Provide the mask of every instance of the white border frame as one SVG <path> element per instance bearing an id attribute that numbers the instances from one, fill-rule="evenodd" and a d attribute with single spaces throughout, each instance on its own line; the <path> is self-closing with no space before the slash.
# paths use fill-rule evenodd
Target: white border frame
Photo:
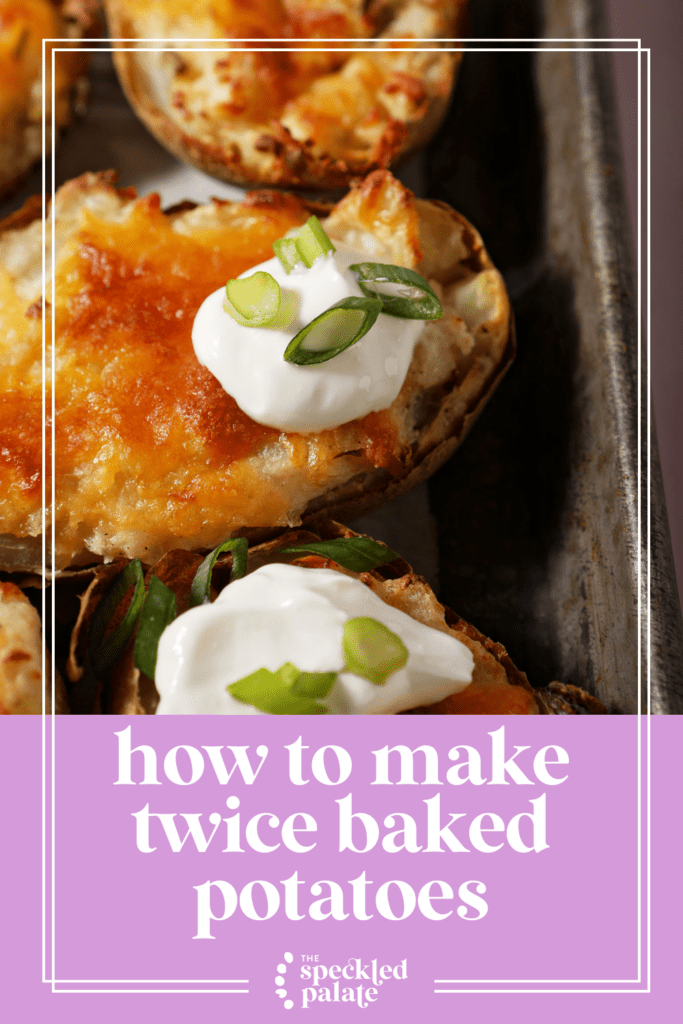
<path id="1" fill-rule="evenodd" d="M 642 858 L 643 781 L 641 688 L 642 684 L 642 482 L 641 448 L 642 360 L 642 165 L 642 57 L 646 58 L 647 145 L 646 150 L 646 252 L 645 303 L 648 382 L 650 378 L 651 354 L 651 49 L 642 47 L 642 39 L 548 39 L 544 42 L 568 44 L 561 46 L 522 46 L 486 47 L 477 44 L 494 42 L 513 43 L 538 43 L 538 39 L 394 39 L 390 42 L 440 43 L 436 46 L 414 45 L 413 49 L 426 52 L 464 52 L 466 44 L 471 52 L 632 52 L 638 55 L 638 89 L 637 332 L 638 513 L 637 518 L 638 554 L 638 712 L 637 717 L 637 867 L 638 873 L 637 928 L 637 979 L 504 979 L 435 979 L 434 984 L 458 985 L 448 989 L 434 988 L 434 994 L 532 994 L 651 993 L 651 699 L 649 675 L 651 662 L 650 599 L 651 479 L 650 475 L 651 403 L 649 388 L 646 395 L 647 507 L 647 575 L 646 579 L 647 673 L 646 831 L 647 871 L 645 891 L 647 924 L 646 941 L 646 988 L 636 988 L 643 981 L 642 918 L 643 899 Z M 46 797 L 46 697 L 43 691 L 42 740 L 42 982 L 51 985 L 52 993 L 161 994 L 181 993 L 248 994 L 249 989 L 179 988 L 182 984 L 203 985 L 249 984 L 247 979 L 55 979 L 55 782 L 56 716 L 52 714 L 51 745 L 51 795 L 49 823 L 51 835 L 50 912 L 50 978 L 47 974 L 47 873 L 46 840 L 48 828 L 48 807 Z M 45 338 L 47 169 L 46 44 L 69 43 L 69 39 L 42 39 L 43 158 L 42 179 L 43 304 L 42 403 L 43 416 L 42 489 L 42 559 L 44 573 L 47 567 L 46 530 L 46 349 Z M 139 42 L 165 44 L 146 47 L 117 47 L 122 52 L 190 51 L 231 52 L 235 47 L 220 45 L 200 47 L 186 44 L 226 42 L 214 39 L 167 40 L 142 38 Z M 55 187 L 55 53 L 72 51 L 72 47 L 51 47 L 52 76 L 51 171 L 52 193 Z M 462 985 L 567 985 L 633 984 L 631 988 L 463 988 Z M 127 39 L 101 38 L 87 40 L 105 46 L 79 46 L 79 52 L 113 52 L 112 42 L 131 42 Z M 55 225 L 51 222 L 51 305 L 55 309 Z M 299 52 L 302 47 L 259 46 L 238 47 L 245 52 Z M 66 985 L 173 985 L 173 988 L 62 988 Z M 306 52 L 348 52 L 350 39 L 333 38 L 326 41 L 347 43 L 346 47 L 306 47 Z M 54 456 L 55 428 L 55 391 L 52 387 L 50 444 Z M 52 316 L 51 379 L 55 380 L 55 322 Z M 52 463 L 50 505 L 54 505 L 55 483 L 55 459 Z M 393 47 L 353 47 L 353 52 L 372 52 Z M 290 38 L 268 40 L 292 44 L 311 40 Z M 51 524 L 51 551 L 55 550 L 54 518 Z M 52 695 L 54 708 L 55 672 L 53 664 L 51 675 Z M 53 590 L 51 617 L 54 636 L 55 606 Z M 45 622 L 46 598 L 42 589 L 42 614 Z M 244 39 L 239 42 L 260 43 L 261 39 Z M 610 43 L 603 47 L 588 44 Z"/>

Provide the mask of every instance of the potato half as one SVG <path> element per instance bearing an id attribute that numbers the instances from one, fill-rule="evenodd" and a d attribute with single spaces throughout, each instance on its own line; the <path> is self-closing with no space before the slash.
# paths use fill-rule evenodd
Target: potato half
<path id="1" fill-rule="evenodd" d="M 38 614 L 22 591 L 11 582 L 0 582 L 0 714 L 40 714 L 42 710 L 42 646 L 40 620 Z"/>
<path id="2" fill-rule="evenodd" d="M 56 308 L 46 312 L 56 317 L 56 446 L 55 557 L 58 568 L 136 555 L 150 563 L 175 546 L 195 551 L 214 547 L 230 533 L 246 532 L 252 536 L 331 512 L 350 517 L 387 501 L 426 478 L 455 450 L 509 365 L 515 352 L 511 311 L 502 278 L 492 264 L 477 232 L 464 218 L 442 204 L 418 200 L 387 171 L 377 171 L 329 211 L 290 195 L 265 191 L 252 193 L 241 203 L 186 204 L 165 215 L 155 194 L 138 200 L 130 190 L 116 190 L 110 174 L 85 175 L 59 189 L 52 208 L 56 223 Z M 252 422 L 195 356 L 191 339 L 192 319 L 204 298 L 240 272 L 272 255 L 271 243 L 315 210 L 332 238 L 346 241 L 374 260 L 418 268 L 440 293 L 445 316 L 425 324 L 403 387 L 390 408 L 318 433 L 287 433 Z M 16 215 L 0 232 L 0 351 L 4 385 L 0 410 L 0 426 L 7 440 L 0 456 L 0 530 L 5 536 L 2 568 L 35 568 L 41 516 L 41 226 L 38 207 Z"/>
<path id="3" fill-rule="evenodd" d="M 0 0 L 0 199 L 11 192 L 43 153 L 42 39 L 71 39 L 74 45 L 92 23 L 95 4 L 86 0 Z M 71 120 L 73 113 L 84 93 L 87 56 L 75 50 L 55 53 L 54 116 L 57 129 L 65 127 Z M 49 155 L 52 114 L 52 47 L 49 43 L 46 50 L 46 91 L 47 151 Z"/>
<path id="4" fill-rule="evenodd" d="M 464 36 L 466 0 L 316 0 L 215 0 L 209 5 L 182 0 L 104 0 L 112 38 L 119 40 L 177 39 L 177 51 L 141 52 L 156 45 L 116 42 L 115 63 L 122 84 L 135 111 L 158 140 L 179 157 L 220 179 L 239 184 L 262 184 L 340 189 L 376 168 L 385 168 L 430 139 L 444 116 L 461 54 L 416 42 Z M 311 40 L 307 48 L 292 52 L 298 40 Z M 269 48 L 271 52 L 244 52 L 249 46 Z"/>
<path id="5" fill-rule="evenodd" d="M 359 536 L 350 529 L 330 520 L 320 522 L 316 533 L 304 530 L 282 532 L 274 540 L 249 548 L 247 573 L 273 562 L 291 563 L 315 570 L 319 568 L 333 569 L 360 580 L 387 603 L 434 629 L 450 633 L 468 647 L 474 658 L 473 681 L 463 690 L 429 707 L 416 708 L 404 713 L 449 715 L 462 714 L 604 714 L 605 710 L 599 701 L 575 687 L 561 687 L 562 694 L 532 688 L 525 674 L 516 668 L 503 646 L 487 638 L 473 626 L 439 602 L 429 585 L 400 557 L 370 572 L 356 573 L 325 557 L 282 552 L 281 548 L 314 541 Z M 83 710 L 115 714 L 154 714 L 159 698 L 153 682 L 134 665 L 131 644 L 105 680 L 96 680 L 89 671 L 87 650 L 90 625 L 94 612 L 113 579 L 121 572 L 124 563 L 93 569 L 93 578 L 82 599 L 80 614 L 72 635 L 67 674 L 72 686 L 73 700 L 84 702 Z M 176 549 L 168 553 L 147 572 L 147 582 L 152 574 L 174 591 L 179 615 L 187 610 L 192 581 L 202 559 L 199 555 Z M 228 584 L 233 555 L 223 555 L 218 560 L 212 577 L 214 597 Z M 120 607 L 113 617 L 118 621 L 123 613 Z"/>
<path id="6" fill-rule="evenodd" d="M 0 581 L 0 715 L 37 715 L 43 712 L 43 644 L 39 615 L 23 591 L 11 581 Z M 58 714 L 69 713 L 66 693 L 61 676 L 56 673 L 54 711 Z M 50 713 L 52 705 L 51 688 L 48 681 L 45 694 L 46 712 Z"/>

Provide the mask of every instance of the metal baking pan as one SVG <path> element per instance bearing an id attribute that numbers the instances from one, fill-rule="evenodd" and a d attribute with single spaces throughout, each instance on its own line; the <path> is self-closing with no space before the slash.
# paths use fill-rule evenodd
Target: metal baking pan
<path id="1" fill-rule="evenodd" d="M 496 53 L 466 53 L 449 120 L 425 155 L 425 194 L 452 203 L 477 225 L 497 266 L 505 273 L 515 306 L 519 345 L 518 360 L 465 444 L 429 483 L 431 506 L 439 528 L 441 598 L 486 633 L 502 641 L 534 684 L 556 679 L 577 684 L 597 695 L 612 712 L 635 713 L 639 710 L 638 586 L 642 577 L 642 645 L 641 710 L 647 710 L 647 450 L 642 447 L 642 541 L 638 536 L 638 402 L 645 411 L 646 361 L 639 395 L 637 365 L 637 294 L 623 195 L 609 54 L 580 50 L 536 53 L 506 52 L 503 42 Z M 654 713 L 683 713 L 683 636 L 656 443 L 651 452 L 651 580 L 649 685 Z M 486 0 L 473 5 L 472 38 L 606 38 L 603 5 L 595 0 L 545 0 L 509 3 Z"/>
<path id="2" fill-rule="evenodd" d="M 473 44 L 464 58 L 453 103 L 441 131 L 423 154 L 397 171 L 411 188 L 454 205 L 477 225 L 497 266 L 504 272 L 514 302 L 519 346 L 518 359 L 463 446 L 430 483 L 354 525 L 385 539 L 433 581 L 439 575 L 441 599 L 487 634 L 502 642 L 536 686 L 558 679 L 594 692 L 612 712 L 635 713 L 648 702 L 639 700 L 639 653 L 642 648 L 642 694 L 650 681 L 653 712 L 683 713 L 683 636 L 656 446 L 651 453 L 651 666 L 647 665 L 647 487 L 642 486 L 642 543 L 638 535 L 638 403 L 644 401 L 645 379 L 639 395 L 637 369 L 636 292 L 623 198 L 609 54 L 574 49 L 563 52 L 511 52 L 505 39 L 606 38 L 601 0 L 477 0 L 472 5 L 471 38 L 501 40 L 489 53 Z M 151 138 L 130 111 L 116 81 L 108 54 L 95 56 L 88 116 L 67 133 L 57 152 L 57 184 L 84 171 L 118 167 L 123 185 L 135 185 L 144 193 L 158 188 L 167 207 L 187 197 L 202 203 L 212 195 L 238 198 L 243 192 L 182 165 Z M 641 647 L 638 626 L 638 571 L 643 581 Z M 24 196 L 41 190 L 39 173 L 23 189 Z M 647 481 L 648 451 L 642 449 L 642 475 Z"/>

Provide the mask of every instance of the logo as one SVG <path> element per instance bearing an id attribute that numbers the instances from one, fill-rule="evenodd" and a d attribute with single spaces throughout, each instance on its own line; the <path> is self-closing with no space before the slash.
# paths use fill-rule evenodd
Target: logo
<path id="1" fill-rule="evenodd" d="M 319 954 L 299 954 L 295 957 L 291 952 L 284 952 L 283 957 L 284 963 L 278 964 L 275 980 L 277 997 L 284 1000 L 284 1009 L 292 1009 L 296 1003 L 303 1010 L 320 1004 L 343 1003 L 353 1004 L 363 1010 L 380 998 L 382 986 L 388 983 L 399 982 L 407 979 L 407 958 L 395 965 L 379 963 L 378 958 L 365 963 L 361 958 L 350 957 L 345 963 L 329 964 L 321 962 Z M 288 967 L 289 971 L 286 989 L 285 984 Z"/>
<path id="2" fill-rule="evenodd" d="M 287 999 L 287 990 L 283 987 L 285 983 L 285 977 L 287 970 L 287 966 L 293 962 L 294 958 L 292 952 L 286 952 L 282 955 L 285 962 L 277 964 L 277 974 L 275 978 L 276 990 L 276 994 L 279 998 L 284 999 L 284 1008 L 288 1010 L 293 1008 L 294 1003 L 291 999 Z"/>

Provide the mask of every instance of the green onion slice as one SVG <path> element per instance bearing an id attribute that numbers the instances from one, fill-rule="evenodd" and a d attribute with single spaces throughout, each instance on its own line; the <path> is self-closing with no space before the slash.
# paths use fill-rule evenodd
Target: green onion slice
<path id="1" fill-rule="evenodd" d="M 315 542 L 281 548 L 279 552 L 286 553 L 304 552 L 317 554 L 332 559 L 344 567 L 358 573 L 370 571 L 399 557 L 394 551 L 385 545 L 365 537 L 351 537 L 349 538 L 338 538 L 326 541 Z"/>
<path id="2" fill-rule="evenodd" d="M 287 346 L 283 357 L 286 361 L 300 365 L 311 365 L 326 361 L 336 356 L 362 338 L 372 327 L 382 309 L 382 302 L 376 299 L 351 297 L 340 301 L 321 314 L 299 332 Z"/>
<path id="3" fill-rule="evenodd" d="M 248 277 L 229 280 L 226 285 L 226 295 L 223 305 L 226 312 L 240 325 L 250 327 L 269 326 L 276 318 L 280 310 L 281 292 L 278 282 L 268 272 L 258 271 Z"/>
<path id="4" fill-rule="evenodd" d="M 368 617 L 359 617 L 347 621 L 344 628 L 342 645 L 346 665 L 349 671 L 366 679 L 376 685 L 384 685 L 391 674 L 402 668 L 408 660 L 409 652 L 399 637 L 379 621 Z"/>
<path id="5" fill-rule="evenodd" d="M 382 312 L 397 317 L 409 319 L 437 319 L 443 316 L 443 310 L 436 294 L 424 278 L 413 270 L 393 265 L 374 263 L 360 263 L 351 265 L 349 269 L 357 273 L 359 286 L 365 295 L 380 299 L 382 303 Z"/>
<path id="6" fill-rule="evenodd" d="M 114 580 L 105 593 L 96 608 L 91 621 L 88 640 L 89 653 L 92 667 L 96 676 L 102 678 L 108 674 L 124 652 L 131 638 L 145 598 L 144 575 L 140 559 L 133 559 Z M 106 629 L 122 599 L 131 587 L 134 587 L 132 600 L 122 620 L 112 632 L 105 636 Z"/>
<path id="7" fill-rule="evenodd" d="M 204 604 L 209 602 L 212 573 L 217 559 L 223 553 L 232 552 L 233 560 L 230 577 L 230 583 L 246 575 L 248 543 L 246 539 L 242 537 L 230 539 L 221 544 L 205 558 L 197 570 L 192 584 L 189 603 L 190 608 Z"/>
<path id="8" fill-rule="evenodd" d="M 240 702 L 249 704 L 266 713 L 277 715 L 320 715 L 328 713 L 328 708 L 318 703 L 317 699 L 327 697 L 335 682 L 337 673 L 301 672 L 293 663 L 287 662 L 273 673 L 264 667 L 226 687 L 228 692 Z"/>
<path id="9" fill-rule="evenodd" d="M 176 618 L 177 612 L 175 593 L 157 577 L 152 574 L 149 584 L 139 620 L 134 649 L 134 662 L 137 668 L 152 680 L 154 678 L 159 640 L 166 627 Z"/>
<path id="10" fill-rule="evenodd" d="M 273 248 L 286 273 L 290 273 L 297 265 L 302 263 L 308 268 L 312 267 L 315 260 L 336 250 L 316 216 L 311 216 L 307 222 L 300 228 L 291 230 L 281 239 L 273 242 Z"/>
<path id="11" fill-rule="evenodd" d="M 284 269 L 288 274 L 298 265 L 303 262 L 299 252 L 296 238 L 289 234 L 273 243 L 273 249 Z"/>

